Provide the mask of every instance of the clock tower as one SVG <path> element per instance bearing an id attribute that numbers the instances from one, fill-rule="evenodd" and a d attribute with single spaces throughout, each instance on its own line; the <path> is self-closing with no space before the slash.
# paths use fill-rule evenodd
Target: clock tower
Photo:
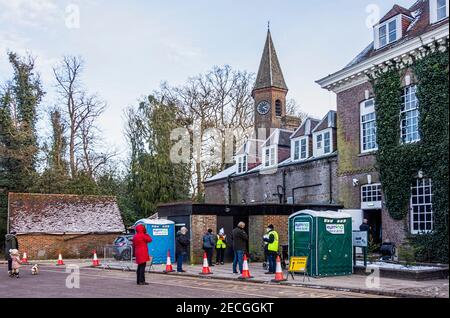
<path id="1" fill-rule="evenodd" d="M 254 88 L 253 87 L 252 96 L 255 102 L 254 125 L 259 136 L 262 128 L 266 130 L 266 137 L 262 136 L 258 137 L 265 140 L 269 135 L 271 129 L 279 128 L 283 128 L 283 120 L 286 116 L 286 96 L 288 91 L 272 39 L 270 29 L 267 31 L 267 36 Z"/>

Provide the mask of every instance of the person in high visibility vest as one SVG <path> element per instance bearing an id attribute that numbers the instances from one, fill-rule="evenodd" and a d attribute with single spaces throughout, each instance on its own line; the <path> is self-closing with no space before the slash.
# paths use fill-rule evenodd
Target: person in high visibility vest
<path id="1" fill-rule="evenodd" d="M 216 265 L 224 265 L 224 258 L 226 247 L 227 247 L 226 242 L 226 236 L 222 227 L 219 232 L 219 234 L 217 234 L 216 245 Z"/>
<path id="2" fill-rule="evenodd" d="M 278 233 L 274 230 L 274 227 L 271 223 L 267 228 L 267 234 L 265 235 L 263 240 L 268 243 L 267 244 L 268 259 L 269 267 L 268 272 L 264 273 L 267 274 L 275 274 L 276 268 L 276 258 L 278 254 L 279 248 L 279 237 Z"/>

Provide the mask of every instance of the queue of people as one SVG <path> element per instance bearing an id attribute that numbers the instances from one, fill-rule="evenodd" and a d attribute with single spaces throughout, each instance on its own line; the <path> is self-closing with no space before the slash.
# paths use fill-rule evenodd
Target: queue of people
<path id="1" fill-rule="evenodd" d="M 223 228 L 220 229 L 218 234 L 214 235 L 212 229 L 208 229 L 206 233 L 203 235 L 202 242 L 203 249 L 206 253 L 209 266 L 214 266 L 212 261 L 214 248 L 216 252 L 216 265 L 224 265 L 225 256 L 225 252 L 229 245 L 233 248 L 233 260 L 232 267 L 233 273 L 237 274 L 242 273 L 244 254 L 248 253 L 247 249 L 249 237 L 245 230 L 245 222 L 239 222 L 237 226 L 232 230 L 230 243 Z M 145 225 L 140 224 L 135 227 L 136 233 L 133 237 L 133 254 L 135 257 L 137 266 L 136 275 L 136 281 L 138 285 L 149 285 L 145 280 L 145 268 L 150 259 L 148 248 L 148 244 L 152 242 L 152 237 L 148 234 Z M 18 241 L 13 231 L 5 236 L 5 254 L 8 261 L 8 273 L 12 276 L 18 277 L 20 262 L 18 251 Z M 273 225 L 269 225 L 266 234 L 263 238 L 269 261 L 269 269 L 267 274 L 271 274 L 275 273 L 275 268 L 276 256 L 278 252 L 279 240 L 278 234 L 274 229 Z M 187 257 L 190 240 L 187 234 L 189 229 L 182 227 L 176 234 L 176 248 L 177 272 L 186 272 L 183 269 L 183 262 Z"/>

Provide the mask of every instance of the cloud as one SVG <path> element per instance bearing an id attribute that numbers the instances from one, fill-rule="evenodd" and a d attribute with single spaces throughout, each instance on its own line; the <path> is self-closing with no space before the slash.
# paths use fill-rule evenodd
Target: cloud
<path id="1" fill-rule="evenodd" d="M 0 23 L 11 24 L 32 27 L 39 27 L 46 28 L 50 24 L 54 22 L 61 17 L 62 14 L 60 9 L 54 0 L 0 0 Z"/>

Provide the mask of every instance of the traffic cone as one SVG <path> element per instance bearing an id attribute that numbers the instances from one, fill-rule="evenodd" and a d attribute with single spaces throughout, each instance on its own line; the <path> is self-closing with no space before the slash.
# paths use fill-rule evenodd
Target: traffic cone
<path id="1" fill-rule="evenodd" d="M 94 253 L 92 266 L 99 266 L 100 264 L 100 263 L 97 257 L 96 250 L 94 250 Z"/>
<path id="2" fill-rule="evenodd" d="M 164 273 L 167 273 L 174 272 L 172 265 L 171 260 L 170 250 L 168 250 L 167 254 L 166 267 L 164 271 Z"/>
<path id="3" fill-rule="evenodd" d="M 207 255 L 205 251 L 203 258 L 203 264 L 202 273 L 201 271 L 200 275 L 208 275 L 213 274 L 210 269 L 208 263 Z"/>
<path id="4" fill-rule="evenodd" d="M 250 275 L 250 271 L 249 270 L 247 258 L 246 254 L 244 254 L 243 261 L 243 268 L 241 276 L 240 275 L 239 279 L 249 279 L 254 277 Z"/>
<path id="5" fill-rule="evenodd" d="M 276 266 L 275 279 L 272 280 L 272 282 L 278 282 L 284 281 L 288 280 L 284 277 L 282 269 L 281 264 L 280 256 L 277 256 L 276 262 Z"/>
<path id="6" fill-rule="evenodd" d="M 21 262 L 25 264 L 29 263 L 28 262 L 27 255 L 25 251 L 23 254 L 23 256 Z"/>
<path id="7" fill-rule="evenodd" d="M 58 265 L 64 265 L 64 264 L 61 253 L 59 253 L 57 264 Z"/>

